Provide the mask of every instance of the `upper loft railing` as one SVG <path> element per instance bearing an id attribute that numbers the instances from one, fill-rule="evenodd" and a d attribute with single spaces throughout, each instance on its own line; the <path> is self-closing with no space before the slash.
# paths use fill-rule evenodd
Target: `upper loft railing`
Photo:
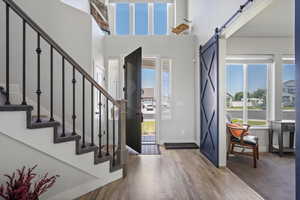
<path id="1" fill-rule="evenodd" d="M 66 79 L 66 62 L 70 63 L 72 74 L 71 88 L 72 93 L 71 102 L 67 103 L 72 105 L 72 109 L 71 113 L 72 119 L 72 135 L 75 136 L 78 134 L 76 128 L 77 118 L 76 113 L 76 92 L 79 90 L 76 90 L 76 74 L 81 75 L 82 77 L 82 97 L 78 100 L 82 102 L 82 124 L 81 147 L 85 148 L 88 146 L 95 146 L 94 131 L 95 127 L 94 123 L 95 119 L 94 104 L 100 109 L 99 116 L 99 149 L 98 155 L 100 159 L 103 155 L 102 148 L 104 146 L 105 155 L 109 156 L 112 150 L 113 166 L 115 163 L 116 150 L 120 150 L 120 141 L 116 144 L 116 130 L 115 126 L 116 122 L 116 114 L 115 110 L 119 110 L 119 117 L 121 110 L 121 104 L 118 102 L 102 87 L 60 46 L 44 31 L 12 0 L 2 0 L 5 4 L 4 12 L 6 18 L 4 23 L 5 29 L 5 64 L 5 88 L 6 100 L 5 105 L 11 105 L 10 92 L 10 77 L 11 73 L 10 54 L 10 43 L 11 39 L 10 30 L 10 10 L 14 11 L 22 20 L 22 48 L 22 82 L 22 105 L 27 105 L 26 98 L 26 85 L 27 79 L 26 71 L 28 70 L 26 64 L 26 26 L 30 26 L 35 31 L 37 38 L 37 43 L 36 54 L 37 64 L 36 68 L 37 72 L 37 85 L 36 89 L 37 101 L 37 115 L 35 123 L 43 123 L 44 121 L 41 116 L 41 97 L 42 93 L 41 88 L 41 55 L 42 51 L 41 44 L 41 38 L 50 46 L 50 56 L 49 60 L 50 64 L 50 96 L 49 103 L 50 101 L 50 122 L 55 121 L 54 116 L 54 106 L 61 106 L 61 124 L 62 132 L 60 136 L 62 138 L 67 137 L 66 128 L 66 93 L 65 89 Z M 54 105 L 54 77 L 53 70 L 54 64 L 53 59 L 55 50 L 58 53 L 62 60 L 61 73 L 61 86 L 62 90 L 61 97 L 61 101 L 58 105 Z M 90 125 L 91 129 L 90 142 L 87 142 L 86 129 L 86 98 L 86 85 L 85 80 L 90 83 L 90 100 L 91 108 L 88 109 L 91 111 L 90 116 L 87 117 L 91 119 Z M 105 126 L 101 125 L 102 113 L 104 113 L 106 122 Z M 112 145 L 109 136 L 109 132 L 112 132 Z M 98 91 L 98 98 L 94 98 L 94 93 Z M 103 103 L 107 106 L 101 112 Z M 108 109 L 111 104 L 112 110 Z M 118 128 L 119 135 L 120 137 L 120 128 Z M 106 144 L 103 144 L 103 138 L 104 140 Z M 102 137 L 106 134 L 106 138 Z M 104 102 L 103 102 L 102 97 L 104 97 Z"/>

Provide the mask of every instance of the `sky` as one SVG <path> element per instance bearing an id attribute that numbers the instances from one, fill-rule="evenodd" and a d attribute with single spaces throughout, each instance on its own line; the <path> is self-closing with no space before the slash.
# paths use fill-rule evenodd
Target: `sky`
<path id="1" fill-rule="evenodd" d="M 130 22 L 129 11 L 130 11 L 129 7 L 129 3 L 117 3 L 116 10 L 116 33 L 119 35 L 127 35 L 130 33 L 129 26 Z M 148 4 L 146 3 L 135 3 L 135 34 L 138 35 L 147 35 L 149 30 L 148 29 Z M 167 4 L 165 3 L 154 3 L 154 34 L 159 35 L 165 35 L 167 32 Z"/>
<path id="2" fill-rule="evenodd" d="M 259 64 L 252 64 L 248 66 L 248 84 L 249 92 L 252 92 L 258 89 L 266 89 L 267 83 L 267 65 Z M 229 65 L 227 68 L 227 84 L 228 92 L 233 95 L 238 92 L 243 91 L 243 81 L 244 83 L 243 75 L 243 65 Z M 291 80 L 295 80 L 294 74 L 295 76 L 295 65 L 284 65 L 283 68 L 283 81 Z"/>

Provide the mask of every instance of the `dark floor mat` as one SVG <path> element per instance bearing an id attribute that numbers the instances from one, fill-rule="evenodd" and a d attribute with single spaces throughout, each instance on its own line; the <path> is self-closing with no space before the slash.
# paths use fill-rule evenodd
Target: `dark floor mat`
<path id="1" fill-rule="evenodd" d="M 159 155 L 161 154 L 160 150 L 159 145 L 155 144 L 144 144 L 146 145 L 142 145 L 142 153 L 140 154 L 145 155 Z"/>
<path id="2" fill-rule="evenodd" d="M 197 149 L 199 148 L 197 144 L 195 143 L 166 143 L 164 144 L 166 149 Z"/>

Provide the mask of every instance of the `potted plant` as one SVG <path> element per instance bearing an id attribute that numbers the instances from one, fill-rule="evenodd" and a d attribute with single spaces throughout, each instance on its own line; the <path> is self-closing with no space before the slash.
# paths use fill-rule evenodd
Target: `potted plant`
<path id="1" fill-rule="evenodd" d="M 21 169 L 17 169 L 12 175 L 4 175 L 8 180 L 5 186 L 3 185 L 0 186 L 0 197 L 4 198 L 6 200 L 38 200 L 40 196 L 51 188 L 56 181 L 56 180 L 59 176 L 57 175 L 49 177 L 47 172 L 44 176 L 39 176 L 42 177 L 38 179 L 37 174 L 33 172 L 37 166 L 36 164 L 35 166 L 26 170 L 26 166 Z"/>

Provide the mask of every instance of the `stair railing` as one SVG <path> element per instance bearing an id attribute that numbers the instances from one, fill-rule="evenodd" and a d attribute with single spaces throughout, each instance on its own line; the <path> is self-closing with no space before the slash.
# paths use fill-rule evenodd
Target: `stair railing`
<path id="1" fill-rule="evenodd" d="M 54 94 L 53 89 L 54 80 L 53 69 L 54 65 L 53 58 L 53 53 L 54 49 L 61 57 L 62 61 L 61 71 L 62 75 L 62 97 L 61 101 L 62 109 L 62 132 L 60 137 L 66 137 L 66 122 L 65 105 L 66 107 L 65 91 L 66 61 L 72 66 L 72 135 L 77 135 L 76 128 L 76 81 L 76 74 L 79 73 L 82 77 L 82 123 L 81 148 L 85 148 L 89 145 L 95 147 L 94 126 L 95 115 L 94 110 L 94 95 L 96 91 L 98 97 L 97 104 L 99 107 L 99 130 L 98 135 L 99 139 L 98 150 L 98 157 L 111 156 L 113 166 L 120 165 L 122 158 L 115 158 L 120 155 L 122 150 L 120 146 L 126 147 L 121 144 L 120 138 L 125 138 L 120 134 L 122 131 L 120 127 L 118 129 L 119 134 L 118 137 L 119 142 L 116 145 L 116 110 L 118 111 L 119 121 L 122 112 L 121 108 L 123 101 L 117 101 L 102 87 L 65 51 L 44 31 L 12 0 L 2 0 L 5 4 L 5 14 L 6 18 L 5 23 L 6 29 L 5 44 L 6 64 L 5 62 L 6 78 L 5 84 L 6 96 L 6 100 L 5 104 L 9 106 L 11 105 L 10 96 L 10 35 L 10 10 L 14 11 L 22 20 L 22 73 L 22 100 L 21 105 L 27 105 L 26 98 L 26 80 L 27 76 L 26 71 L 26 27 L 29 26 L 37 33 L 37 46 L 36 50 L 37 68 L 37 87 L 36 91 L 37 99 L 37 118 L 35 123 L 42 123 L 41 114 L 41 97 L 42 93 L 41 88 L 41 55 L 42 51 L 41 46 L 41 38 L 48 43 L 50 47 L 50 117 L 49 121 L 51 122 L 55 121 L 53 107 L 55 106 L 53 99 Z M 91 133 L 90 142 L 85 141 L 87 140 L 85 129 L 86 123 L 85 115 L 86 91 L 85 83 L 86 81 L 90 83 L 91 87 Z M 103 106 L 102 97 L 106 98 L 106 113 L 105 115 L 106 127 L 101 127 L 101 121 L 103 117 L 101 115 Z M 109 113 L 109 105 L 112 105 L 112 124 L 110 124 Z M 104 138 L 102 138 L 106 133 L 106 145 L 102 144 Z M 111 145 L 110 143 L 110 133 L 112 132 L 113 140 Z M 104 150 L 103 147 L 107 147 Z"/>

